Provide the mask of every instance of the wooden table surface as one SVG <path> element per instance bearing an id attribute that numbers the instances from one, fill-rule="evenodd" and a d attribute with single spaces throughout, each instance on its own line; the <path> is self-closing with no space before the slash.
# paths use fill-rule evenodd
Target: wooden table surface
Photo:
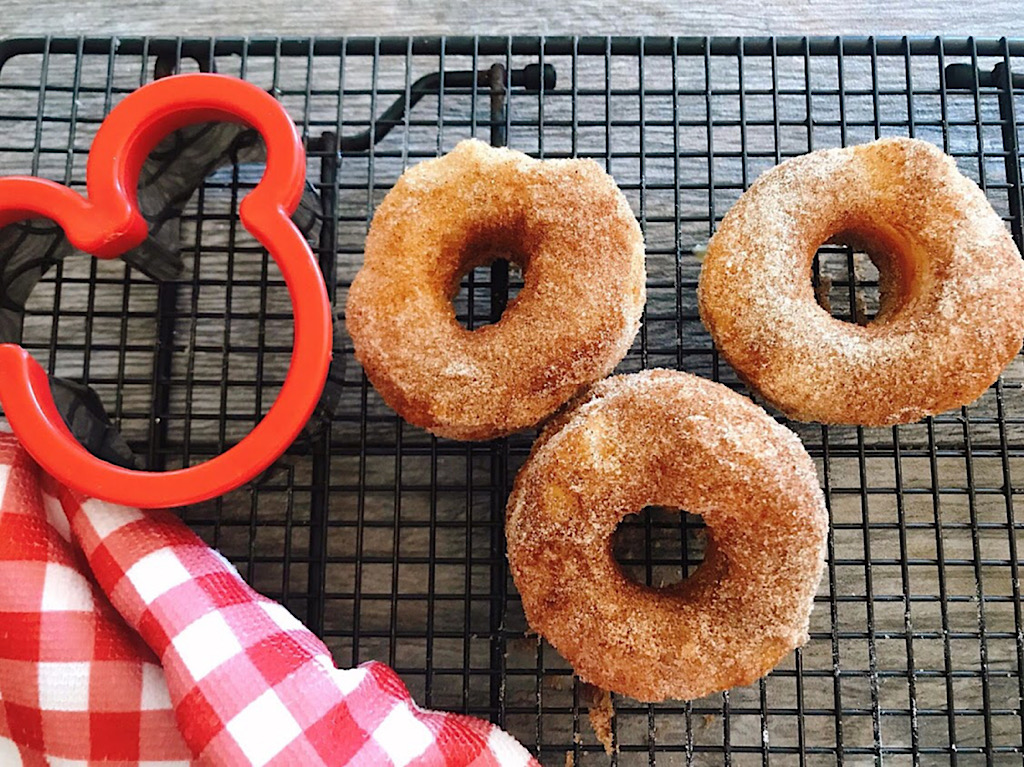
<path id="1" fill-rule="evenodd" d="M 379 0 L 369 3 L 350 0 L 286 7 L 265 0 L 212 4 L 198 10 L 181 1 L 139 0 L 134 4 L 86 0 L 51 5 L 25 0 L 4 0 L 2 31 L 3 36 L 88 34 L 101 35 L 314 35 L 481 34 L 596 34 L 761 35 L 772 34 L 827 35 L 842 34 L 1024 36 L 1024 2 L 1020 0 L 996 0 L 927 2 L 923 0 L 872 3 L 853 0 L 780 0 L 772 7 L 757 0 L 734 0 L 728 3 L 683 3 L 666 0 L 633 0 L 629 3 L 584 0 L 558 8 L 519 0 L 486 4 L 473 0 L 455 0 L 427 5 L 407 0 Z M 907 504 L 907 517 L 917 525 L 909 537 L 904 551 L 897 548 L 900 539 L 886 527 L 866 528 L 868 498 L 849 491 L 867 483 L 857 472 L 867 470 L 850 458 L 832 462 L 831 485 L 848 490 L 832 498 L 834 519 L 840 526 L 836 538 L 837 551 L 847 559 L 830 587 L 844 599 L 837 609 L 836 625 L 850 632 L 864 630 L 863 603 L 850 596 L 865 594 L 866 569 L 849 565 L 870 544 L 875 556 L 890 563 L 903 556 L 915 562 L 913 585 L 917 594 L 939 593 L 933 579 L 940 573 L 945 577 L 944 587 L 959 600 L 948 609 L 954 612 L 955 628 L 971 630 L 976 605 L 967 598 L 975 592 L 975 571 L 968 567 L 924 567 L 935 560 L 936 535 L 930 521 L 939 517 L 926 490 L 940 484 L 935 468 L 919 455 L 900 464 L 900 482 L 912 489 L 901 502 Z M 1008 535 L 995 524 L 1007 517 L 1002 495 L 991 492 L 967 496 L 968 473 L 973 487 L 999 488 L 1003 482 L 1000 462 L 990 456 L 965 467 L 962 458 L 940 457 L 937 470 L 948 493 L 942 496 L 943 514 L 961 528 L 945 536 L 945 556 L 963 566 L 978 556 L 971 546 L 981 544 L 996 557 L 1007 545 Z M 294 583 L 283 584 L 281 570 L 271 563 L 252 565 L 255 552 L 278 556 L 292 530 L 280 524 L 260 527 L 258 542 L 253 545 L 248 498 L 241 492 L 216 512 L 227 522 L 212 542 L 242 566 L 248 561 L 252 569 L 244 570 L 258 588 L 277 596 L 289 590 L 301 597 L 304 587 L 300 565 L 289 571 Z M 957 716 L 957 742 L 973 746 L 988 738 L 998 744 L 1019 743 L 1021 721 L 1015 716 L 993 716 L 992 724 L 973 714 L 983 709 L 990 691 L 968 675 L 980 668 L 977 642 L 962 638 L 953 662 L 964 677 L 956 679 L 956 708 L 969 713 Z M 350 557 L 348 545 L 354 546 L 355 492 L 333 494 L 331 519 L 350 526 L 332 528 L 329 553 L 342 564 L 332 565 L 327 574 L 328 591 L 338 594 L 362 589 L 367 593 L 386 594 L 404 582 L 398 575 L 393 585 L 390 565 L 369 564 L 360 571 L 360 587 L 354 585 L 356 566 L 343 563 L 343 557 Z M 400 539 L 404 557 L 428 552 L 424 525 L 399 530 L 398 503 L 387 493 L 361 493 L 358 497 L 377 524 L 361 534 L 360 553 L 381 560 L 397 553 Z M 730 735 L 723 736 L 722 716 L 701 715 L 692 734 L 683 716 L 659 714 L 658 743 L 681 743 L 689 732 L 699 747 L 709 749 L 696 764 L 722 763 L 715 749 L 724 737 L 735 743 L 759 743 L 768 732 L 754 716 L 729 718 Z M 883 678 L 879 694 L 877 678 L 870 684 L 864 664 L 867 656 L 863 640 L 843 639 L 843 662 L 855 670 L 834 683 L 837 691 L 842 686 L 842 706 L 864 713 L 873 705 L 899 712 L 907 705 L 907 687 L 899 688 L 895 673 Z M 465 626 L 487 623 L 485 592 L 488 572 L 445 565 L 433 588 L 450 599 L 437 601 L 437 621 L 451 627 L 462 627 L 460 611 L 465 604 Z M 1016 692 L 1016 646 L 1008 639 L 1017 628 L 1012 613 L 995 611 L 1006 604 L 989 605 L 988 631 L 1003 632 L 1004 640 L 985 645 L 986 674 L 991 668 L 992 702 L 999 707 Z M 387 599 L 366 599 L 359 612 L 361 630 L 405 630 L 414 635 L 424 625 L 419 613 L 405 611 L 407 607 L 426 610 L 426 601 L 405 601 L 400 611 Z M 455 562 L 468 555 L 470 542 L 480 557 L 487 553 L 489 529 L 467 523 L 471 541 L 451 536 L 453 520 L 467 519 L 461 498 L 449 492 L 451 508 L 442 505 L 442 515 L 450 514 L 449 529 L 431 533 L 431 541 L 437 541 L 437 554 Z M 806 705 L 822 712 L 841 703 L 832 697 L 833 683 L 825 680 L 831 675 L 833 646 L 820 639 L 809 644 L 801 654 L 802 663 L 820 676 L 808 678 Z M 946 702 L 940 676 L 944 660 L 939 641 L 916 641 L 915 668 L 931 669 L 917 688 L 921 706 L 941 711 Z M 772 720 L 772 743 L 796 743 L 798 735 L 813 746 L 831 743 L 836 725 L 832 716 L 811 716 L 804 721 L 781 715 Z M 392 481 L 395 461 L 389 456 L 378 457 L 359 479 L 353 458 L 341 456 L 333 464 L 338 486 L 383 486 Z M 385 639 L 364 638 L 359 646 L 361 661 L 374 656 L 388 661 L 390 651 L 397 666 L 417 669 L 422 663 L 414 638 L 391 644 Z M 565 724 L 569 720 L 550 715 L 545 722 L 547 742 L 564 742 L 567 751 L 577 736 L 593 750 L 579 764 L 607 764 L 609 759 L 597 750 L 589 726 Z M 412 674 L 405 679 L 419 699 L 438 706 L 459 707 L 463 699 L 457 686 L 462 678 L 454 675 L 432 677 L 433 700 L 425 697 L 425 674 Z M 870 465 L 872 483 L 877 483 L 870 501 L 874 521 L 895 519 L 895 495 L 877 490 L 892 482 L 893 464 L 877 457 Z M 643 743 L 648 733 L 637 730 L 637 722 L 646 726 L 646 713 L 620 698 L 616 704 L 625 713 L 617 730 L 620 743 Z M 868 746 L 880 736 L 872 731 L 872 719 L 859 713 L 841 718 L 845 743 Z M 876 607 L 874 631 L 896 637 L 904 628 L 903 603 L 890 602 Z M 541 651 L 532 638 L 510 643 L 505 660 L 511 668 L 530 669 Z M 898 594 L 907 587 L 897 567 L 877 567 L 873 574 L 873 588 L 880 594 Z M 905 716 L 888 716 L 879 727 L 888 745 L 910 745 Z M 772 677 L 771 698 L 773 706 L 795 710 L 792 675 Z M 462 643 L 438 643 L 431 660 L 440 668 L 457 668 L 463 664 Z M 339 598 L 328 604 L 326 627 L 339 637 L 354 609 Z M 544 678 L 546 701 L 572 700 L 572 686 L 566 677 L 555 674 Z M 929 601 L 914 604 L 915 630 L 940 629 L 935 625 L 939 609 Z M 740 709 L 757 710 L 762 704 L 757 685 L 732 691 L 730 704 Z M 403 482 L 427 485 L 431 476 L 422 463 L 401 462 Z M 0 154 L 0 171 L 28 172 L 29 152 Z M 958 125 L 971 125 L 975 103 L 965 97 L 948 106 Z M 943 727 L 944 716 L 923 719 L 923 744 L 942 743 L 947 736 L 934 730 Z M 453 460 L 442 464 L 439 483 L 449 482 L 453 488 L 463 481 L 465 466 Z M 534 736 L 534 723 L 530 716 L 507 722 L 511 731 L 529 744 Z M 987 581 L 989 589 L 1009 590 L 1006 568 L 988 564 Z M 882 646 L 882 661 L 898 666 L 912 662 L 900 653 L 895 638 Z M 977 137 L 972 130 L 963 129 L 950 135 L 951 145 L 969 154 Z M 691 250 L 706 233 L 702 209 L 693 209 L 693 227 L 703 233 L 690 232 L 684 245 Z M 532 690 L 521 684 L 509 693 L 510 704 L 524 709 L 533 703 Z M 833 627 L 827 605 L 819 605 L 814 615 L 814 630 L 825 633 Z M 82 343 L 82 325 L 62 324 L 62 344 Z M 405 517 L 415 516 L 425 493 L 401 495 Z M 347 248 L 356 253 L 362 237 L 361 223 L 349 221 Z M 939 429 L 956 449 L 967 432 L 966 425 L 958 437 L 956 423 L 947 423 Z M 336 638 L 330 642 L 340 662 L 347 662 L 354 643 Z M 215 232 L 204 230 L 204 246 L 227 241 L 227 225 Z M 966 528 L 975 515 L 990 525 L 973 541 Z M 466 647 L 483 648 L 485 664 L 488 636 L 482 632 L 467 639 Z M 662 256 L 660 261 L 652 259 L 650 270 L 673 276 L 672 265 Z M 351 188 L 350 212 L 366 204 L 364 190 Z M 200 377 L 215 378 L 221 370 L 219 358 L 211 358 L 211 369 L 197 368 Z M 126 406 L 144 413 L 148 405 L 148 387 L 141 402 L 132 404 L 130 392 L 125 398 Z M 660 754 L 658 764 L 682 764 L 683 753 Z M 901 433 L 905 448 L 924 428 L 907 427 Z M 63 304 L 85 306 L 85 300 L 65 290 Z M 820 440 L 820 427 L 800 427 L 802 436 Z M 846 764 L 856 767 L 870 763 L 870 756 L 847 757 Z M 61 358 L 69 367 L 64 374 L 74 375 L 78 359 L 69 355 Z M 546 755 L 546 764 L 565 764 L 563 752 Z M 49 333 L 48 317 L 41 313 L 38 339 Z M 1019 383 L 1024 368 L 1018 360 L 1008 375 Z M 213 345 L 222 329 L 210 324 L 200 332 L 211 334 Z M 1015 458 L 1016 482 L 1024 475 L 1024 459 Z M 360 371 L 353 360 L 346 378 L 351 382 L 359 377 Z M 403 433 L 407 444 L 416 440 L 418 431 L 407 427 Z M 1015 757 L 1004 751 L 993 764 L 1010 764 Z M 260 506 L 261 523 L 279 511 Z M 295 532 L 296 562 L 302 559 L 300 532 Z M 974 413 L 991 417 L 992 399 Z M 111 343 L 118 344 L 118 325 L 110 323 Z M 728 135 L 717 135 L 719 151 L 727 149 Z M 679 538 L 662 541 L 666 551 L 680 545 Z M 392 424 L 381 419 L 372 428 L 393 430 Z M 548 648 L 546 664 L 557 665 L 557 655 Z M 662 314 L 674 311 L 674 295 L 669 297 Z M 828 114 L 822 96 L 817 103 L 818 114 Z M 648 180 L 657 180 L 658 168 L 648 167 Z M 286 317 L 286 307 L 273 305 L 270 310 Z M 211 517 L 207 510 L 199 508 L 194 519 Z M 863 132 L 850 136 L 853 141 L 866 140 Z M 78 295 L 89 296 L 82 279 Z M 403 562 L 400 577 L 414 567 Z M 975 430 L 974 437 L 990 439 L 990 435 Z M 831 445 L 842 439 L 841 432 L 835 431 Z M 221 205 L 230 205 L 225 191 L 220 198 Z M 661 165 L 660 172 L 671 174 L 671 166 Z M 357 165 L 349 163 L 348 172 L 358 173 Z M 929 102 L 923 99 L 918 107 L 927 111 Z M 793 122 L 788 130 L 799 131 L 803 128 Z M 204 256 L 207 269 L 215 256 Z M 883 80 L 893 69 L 882 67 Z M 656 141 L 656 131 L 651 131 L 648 142 Z M 206 205 L 212 209 L 215 201 L 212 194 Z M 295 508 L 301 516 L 301 494 Z M 379 405 L 376 416 L 389 412 Z M 670 140 L 671 136 L 662 132 L 660 141 Z M 349 279 L 356 264 L 347 265 Z M 8 99 L 32 96 L 16 93 Z M 92 373 L 102 372 L 94 361 Z M 53 154 L 60 162 L 63 169 L 63 155 Z M 1007 392 L 1019 397 L 1020 388 Z M 301 615 L 301 601 L 293 608 Z M 661 210 L 663 220 L 672 212 Z M 358 402 L 347 412 L 357 412 Z M 419 584 L 413 584 L 413 590 L 423 590 Z M 140 356 L 141 366 L 150 364 Z M 1019 431 L 1010 435 L 1019 441 Z M 481 588 L 474 579 L 483 578 Z M 656 148 L 649 142 L 647 152 Z M 909 607 L 905 617 L 909 627 Z M 353 397 L 359 389 L 350 388 Z M 671 175 L 660 180 L 671 182 Z"/>
<path id="2" fill-rule="evenodd" d="M 751 0 L 723 2 L 680 3 L 669 0 L 633 0 L 628 3 L 588 0 L 560 5 L 523 0 L 483 3 L 473 0 L 451 0 L 441 3 L 417 3 L 412 0 L 380 0 L 368 3 L 361 0 L 286 5 L 266 0 L 253 0 L 213 3 L 143 0 L 131 3 L 102 0 L 50 3 L 33 0 L 5 0 L 3 11 L 3 35 L 54 34 L 177 34 L 194 35 L 255 34 L 290 35 L 483 34 L 677 34 L 681 35 L 850 34 L 918 35 L 949 34 L 991 36 L 1024 35 L 1024 5 L 1017 0 L 870 2 L 854 0 L 780 0 L 774 3 Z"/>

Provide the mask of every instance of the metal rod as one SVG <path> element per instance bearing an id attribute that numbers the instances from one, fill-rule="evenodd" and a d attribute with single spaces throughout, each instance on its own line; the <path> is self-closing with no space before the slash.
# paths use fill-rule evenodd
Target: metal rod
<path id="1" fill-rule="evenodd" d="M 307 578 L 308 591 L 307 624 L 314 632 L 322 633 L 324 627 L 328 513 L 330 494 L 330 425 L 312 439 L 312 472 L 309 545 L 310 561 Z M 320 164 L 320 195 L 322 223 L 319 235 L 318 259 L 332 305 L 336 297 L 337 277 L 336 261 L 337 255 L 337 194 L 336 189 L 339 168 L 338 135 L 331 130 L 321 134 L 320 143 L 331 149 L 322 156 Z"/>
<path id="2" fill-rule="evenodd" d="M 994 83 L 998 90 L 998 97 L 1004 155 L 1004 165 L 1008 187 L 1007 192 L 1011 231 L 1019 249 L 1024 249 L 1024 220 L 1022 220 L 1022 181 L 1020 161 L 1020 148 L 1018 143 L 1017 126 L 1015 117 L 1014 90 L 1024 88 L 1024 75 L 1011 73 L 1008 65 L 1004 61 L 995 65 L 992 72 Z"/>
<path id="3" fill-rule="evenodd" d="M 1022 218 L 1022 182 L 1019 149 L 1015 119 L 1014 89 L 1024 89 L 1024 74 L 1011 72 L 1006 62 L 999 62 L 990 70 L 979 70 L 974 64 L 962 63 L 950 64 L 945 69 L 946 89 L 971 91 L 981 87 L 997 88 L 997 93 L 1001 134 L 1004 151 L 1004 160 L 1011 231 L 1019 249 L 1024 247 L 1024 222 Z"/>
<path id="4" fill-rule="evenodd" d="M 412 84 L 407 94 L 403 93 L 377 118 L 372 128 L 352 135 L 335 138 L 337 150 L 343 153 L 364 152 L 387 136 L 394 128 L 404 123 L 405 116 L 425 95 L 437 93 L 442 86 L 440 71 L 422 76 Z M 555 85 L 555 69 L 549 65 L 542 67 L 536 64 L 510 71 L 509 86 L 513 88 L 521 88 L 528 92 L 537 92 L 543 88 L 549 90 Z M 495 95 L 493 80 L 494 66 L 487 70 L 475 71 L 457 71 L 444 73 L 443 89 L 446 93 L 473 89 L 474 85 L 481 88 L 491 88 L 492 112 Z M 505 146 L 504 123 L 500 127 L 502 138 L 495 144 L 495 125 L 492 121 L 492 145 Z M 310 143 L 310 149 L 324 149 L 322 135 L 319 141 Z M 502 65 L 501 99 L 506 92 L 504 68 Z"/>
<path id="5" fill-rule="evenodd" d="M 506 72 L 502 64 L 494 63 L 488 71 L 488 85 L 490 89 L 490 142 L 493 146 L 500 147 L 506 146 L 507 141 L 506 124 L 506 109 L 507 93 L 505 79 Z M 491 322 L 498 322 L 507 305 L 509 285 L 509 264 L 507 260 L 498 259 L 491 263 L 491 286 L 490 290 Z"/>
<path id="6" fill-rule="evenodd" d="M 507 581 L 504 527 L 502 521 L 507 481 L 508 439 L 494 441 L 491 451 L 491 531 L 490 552 L 491 559 L 489 628 L 490 632 L 490 707 L 493 712 L 501 712 L 504 675 L 501 671 L 504 667 L 505 653 L 503 632 L 505 609 L 507 602 Z M 488 71 L 487 84 L 490 90 L 490 141 L 493 146 L 505 146 L 507 141 L 507 102 L 506 69 L 502 63 L 494 63 Z M 508 261 L 496 259 L 491 265 L 490 318 L 493 323 L 499 321 L 508 301 Z"/>

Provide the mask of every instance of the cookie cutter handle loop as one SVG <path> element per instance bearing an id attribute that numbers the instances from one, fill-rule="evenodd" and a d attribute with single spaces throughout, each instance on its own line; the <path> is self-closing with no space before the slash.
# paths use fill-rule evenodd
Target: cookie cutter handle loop
<path id="1" fill-rule="evenodd" d="M 55 406 L 46 372 L 20 345 L 0 345 L 0 404 L 15 435 L 44 470 L 69 487 L 89 497 L 139 508 L 174 507 L 213 498 L 254 479 L 287 450 L 311 416 L 324 386 L 332 353 L 332 314 L 324 280 L 308 243 L 289 218 L 300 203 L 305 175 L 305 155 L 295 125 L 279 102 L 251 83 L 222 75 L 199 73 L 167 77 L 140 88 L 118 104 L 100 126 L 87 161 L 87 198 L 59 184 L 32 177 L 0 178 L 0 226 L 33 216 L 47 216 L 62 226 L 73 245 L 100 258 L 114 258 L 144 241 L 149 228 L 139 209 L 136 194 L 139 174 L 148 154 L 165 135 L 191 124 L 213 121 L 241 122 L 259 131 L 267 147 L 266 171 L 256 188 L 238 206 L 241 222 L 272 255 L 287 285 L 294 313 L 294 342 L 290 366 L 280 394 L 263 419 L 234 447 L 202 464 L 168 472 L 144 472 L 122 468 L 95 458 L 74 439 Z"/>

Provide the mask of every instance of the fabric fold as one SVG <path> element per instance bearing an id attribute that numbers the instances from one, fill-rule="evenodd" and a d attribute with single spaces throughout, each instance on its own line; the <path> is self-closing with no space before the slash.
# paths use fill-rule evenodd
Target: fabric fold
<path id="1" fill-rule="evenodd" d="M 472 717 L 418 709 L 398 676 L 383 663 L 371 662 L 354 669 L 336 669 L 328 648 L 284 607 L 250 589 L 227 560 L 210 548 L 171 512 L 138 510 L 81 497 L 42 473 L 8 432 L 0 434 L 0 643 L 0 763 L 40 764 L 50 757 L 93 763 L 113 759 L 122 763 L 244 765 L 419 765 L 519 767 L 536 763 L 520 744 L 493 724 Z"/>

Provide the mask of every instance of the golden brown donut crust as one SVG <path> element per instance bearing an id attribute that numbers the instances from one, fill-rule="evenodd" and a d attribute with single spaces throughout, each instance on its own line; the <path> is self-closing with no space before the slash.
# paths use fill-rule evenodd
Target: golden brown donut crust
<path id="1" fill-rule="evenodd" d="M 691 699 L 754 681 L 771 670 L 783 656 L 806 641 L 811 607 L 824 564 L 827 514 L 813 463 L 797 437 L 746 398 L 717 383 L 676 371 L 654 370 L 602 380 L 547 427 L 517 477 L 507 508 L 508 559 L 530 626 L 553 644 L 586 682 L 642 700 Z M 626 577 L 613 557 L 612 536 L 622 518 L 653 504 L 701 514 L 708 527 L 708 546 L 703 565 L 681 583 L 661 588 L 644 587 Z"/>
<path id="2" fill-rule="evenodd" d="M 954 160 L 929 143 L 910 139 L 885 139 L 864 145 L 819 151 L 784 162 L 760 177 L 726 215 L 711 242 L 701 271 L 698 294 L 701 317 L 722 354 L 744 380 L 784 413 L 798 420 L 867 425 L 906 423 L 968 403 L 979 397 L 1020 349 L 1024 331 L 1024 265 L 1008 231 L 978 186 L 958 172 Z M 882 305 L 876 318 L 864 327 L 834 319 L 814 301 L 810 272 L 817 247 L 833 238 L 857 241 L 880 261 Z"/>
<path id="3" fill-rule="evenodd" d="M 644 247 L 641 231 L 626 199 L 610 177 L 592 160 L 534 160 L 522 153 L 473 140 L 461 142 L 445 157 L 420 163 L 404 173 L 377 209 L 366 241 L 364 265 L 349 291 L 346 314 L 357 357 L 378 392 L 403 418 L 438 435 L 463 440 L 493 439 L 537 424 L 589 384 L 607 375 L 626 354 L 638 330 L 645 299 Z M 470 332 L 458 323 L 451 301 L 463 273 L 502 254 L 524 268 L 524 286 L 498 322 Z"/>

